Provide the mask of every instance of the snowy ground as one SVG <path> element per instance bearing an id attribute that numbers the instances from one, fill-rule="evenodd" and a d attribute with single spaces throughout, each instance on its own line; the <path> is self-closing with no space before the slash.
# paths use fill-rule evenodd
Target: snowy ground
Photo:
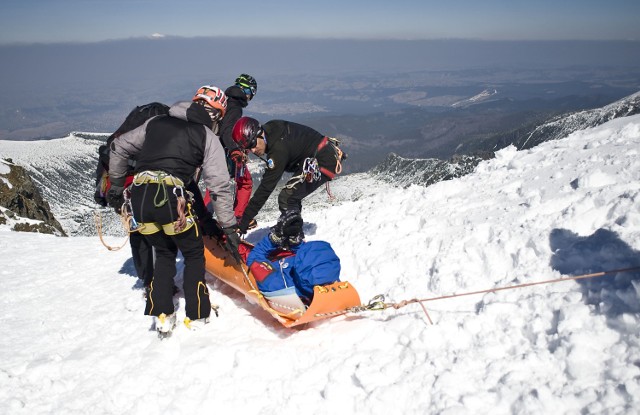
<path id="1" fill-rule="evenodd" d="M 235 292 L 210 278 L 212 301 L 220 306 L 221 315 L 203 330 L 191 333 L 179 326 L 171 340 L 159 341 L 151 328 L 151 319 L 143 314 L 142 293 L 126 249 L 108 253 L 96 237 L 63 238 L 11 232 L 0 226 L 0 302 L 2 306 L 0 348 L 0 414 L 168 414 L 236 412 L 246 414 L 635 414 L 640 413 L 640 273 L 621 273 L 594 279 L 558 283 L 425 303 L 435 324 L 429 325 L 419 305 L 340 317 L 294 330 L 283 328 Z M 382 293 L 391 301 L 432 297 L 640 265 L 640 116 L 632 116 L 522 152 L 506 149 L 479 166 L 477 173 L 426 188 L 389 189 L 304 213 L 308 238 L 330 241 L 343 260 L 343 278 L 356 285 L 363 301 Z M 266 231 L 260 227 L 250 238 L 256 238 Z"/>

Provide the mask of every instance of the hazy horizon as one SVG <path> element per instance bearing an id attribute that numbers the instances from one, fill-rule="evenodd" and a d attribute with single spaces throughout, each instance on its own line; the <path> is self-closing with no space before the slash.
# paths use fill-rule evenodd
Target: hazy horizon
<path id="1" fill-rule="evenodd" d="M 87 43 L 73 43 L 0 46 L 0 139 L 25 140 L 65 136 L 71 131 L 109 132 L 114 130 L 134 106 L 157 100 L 169 104 L 190 98 L 201 84 L 214 84 L 226 89 L 240 73 L 249 73 L 258 80 L 258 93 L 246 111 L 262 121 L 277 118 L 313 123 L 322 130 L 331 127 L 318 118 L 347 117 L 355 122 L 341 124 L 354 130 L 335 132 L 355 136 L 376 133 L 368 128 L 373 120 L 388 119 L 388 130 L 407 130 L 407 119 L 375 115 L 415 109 L 420 109 L 419 119 L 429 112 L 451 111 L 451 104 L 470 98 L 488 88 L 500 91 L 493 99 L 513 101 L 511 110 L 544 108 L 558 110 L 603 105 L 640 90 L 640 41 L 508 41 L 446 40 L 331 40 L 204 37 L 196 39 L 176 38 L 136 39 Z M 414 123 L 408 134 L 414 134 L 418 125 Z"/>
<path id="2" fill-rule="evenodd" d="M 0 43 L 35 42 L 95 41 L 151 36 L 179 36 L 183 37 L 224 36 L 281 37 L 293 38 L 402 39 L 549 40 L 640 40 L 640 28 L 637 22 L 640 15 L 640 3 L 626 0 L 611 0 L 607 2 L 584 0 L 518 2 L 499 0 L 442 2 L 437 0 L 398 0 L 391 2 L 380 0 L 325 0 L 321 2 L 301 2 L 294 0 L 274 0 L 269 2 L 246 0 L 241 3 L 188 0 L 177 2 L 169 0 L 31 0 L 4 0 L 0 6 Z"/>

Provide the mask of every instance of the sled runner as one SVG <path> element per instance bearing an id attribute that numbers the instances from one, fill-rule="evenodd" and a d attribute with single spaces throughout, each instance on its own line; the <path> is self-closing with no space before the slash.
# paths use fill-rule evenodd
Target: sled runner
<path id="1" fill-rule="evenodd" d="M 285 327 L 292 327 L 315 321 L 329 318 L 344 314 L 352 307 L 357 307 L 361 305 L 359 296 L 356 290 L 349 282 L 341 281 L 322 286 L 315 286 L 313 299 L 308 308 L 301 307 L 297 308 L 280 308 L 269 302 L 257 288 L 255 279 L 244 263 L 238 264 L 230 253 L 226 250 L 214 239 L 205 237 L 205 268 L 211 274 L 229 285 L 246 296 L 249 301 L 259 304 L 263 309 L 269 313 Z M 244 241 L 240 250 L 250 250 L 252 245 Z"/>

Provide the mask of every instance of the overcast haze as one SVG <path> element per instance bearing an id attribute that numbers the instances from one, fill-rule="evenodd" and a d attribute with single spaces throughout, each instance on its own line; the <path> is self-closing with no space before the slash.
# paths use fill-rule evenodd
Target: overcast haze
<path id="1" fill-rule="evenodd" d="M 470 98 L 487 88 L 500 91 L 496 99 L 533 99 L 556 100 L 569 95 L 592 96 L 583 102 L 604 105 L 640 89 L 640 1 L 496 1 L 366 0 L 309 2 L 291 0 L 227 2 L 196 0 L 2 0 L 0 10 L 0 139 L 34 139 L 63 136 L 70 131 L 113 131 L 133 106 L 156 100 L 168 103 L 190 98 L 199 85 L 212 83 L 226 88 L 240 72 L 252 74 L 259 82 L 259 94 L 248 109 L 248 115 L 264 118 L 280 117 L 306 123 L 309 116 L 364 114 L 420 106 L 441 108 L 458 100 Z M 343 130 L 353 127 L 354 134 L 372 123 L 342 125 Z M 389 128 L 403 129 L 407 122 Z"/>
<path id="2" fill-rule="evenodd" d="M 150 36 L 156 34 L 188 37 L 201 36 L 254 36 L 389 39 L 424 39 L 457 38 L 488 40 L 640 40 L 640 2 L 633 0 L 568 0 L 559 2 L 552 0 L 527 1 L 517 0 L 462 0 L 451 2 L 436 0 L 397 0 L 393 2 L 377 0 L 325 0 L 321 2 L 303 2 L 295 0 L 220 2 L 204 0 L 4 0 L 0 6 L 0 43 L 31 42 L 80 42 Z"/>

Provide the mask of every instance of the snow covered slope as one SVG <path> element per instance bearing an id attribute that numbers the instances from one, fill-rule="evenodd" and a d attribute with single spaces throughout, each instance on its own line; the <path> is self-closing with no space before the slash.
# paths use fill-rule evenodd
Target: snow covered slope
<path id="1" fill-rule="evenodd" d="M 619 273 L 599 278 L 530 287 L 425 303 L 435 324 L 429 325 L 419 305 L 340 317 L 298 330 L 286 330 L 229 288 L 209 277 L 213 302 L 220 305 L 221 316 L 197 333 L 179 327 L 171 339 L 160 342 L 151 328 L 127 251 L 107 252 L 94 237 L 57 238 L 45 235 L 14 233 L 0 227 L 0 303 L 4 306 L 0 319 L 0 414 L 110 413 L 121 414 L 228 412 L 272 414 L 390 414 L 637 414 L 640 407 L 640 273 Z M 380 293 L 390 301 L 433 297 L 640 265 L 640 115 L 622 118 L 519 153 L 511 147 L 498 152 L 495 159 L 480 163 L 475 173 L 428 187 L 381 188 L 369 181 L 367 190 L 338 204 L 305 211 L 308 238 L 330 241 L 342 259 L 342 277 L 356 285 L 364 302 Z M 177 295 L 179 318 L 184 316 L 182 294 Z M 249 236 L 254 239 L 267 232 L 262 225 Z"/>
<path id="2" fill-rule="evenodd" d="M 542 142 L 562 138 L 576 131 L 597 126 L 616 118 L 639 114 L 640 112 L 640 92 L 638 92 L 601 108 L 581 111 L 572 114 L 560 116 L 536 127 L 526 138 L 523 143 L 518 145 L 518 148 L 530 148 L 535 146 Z"/>

